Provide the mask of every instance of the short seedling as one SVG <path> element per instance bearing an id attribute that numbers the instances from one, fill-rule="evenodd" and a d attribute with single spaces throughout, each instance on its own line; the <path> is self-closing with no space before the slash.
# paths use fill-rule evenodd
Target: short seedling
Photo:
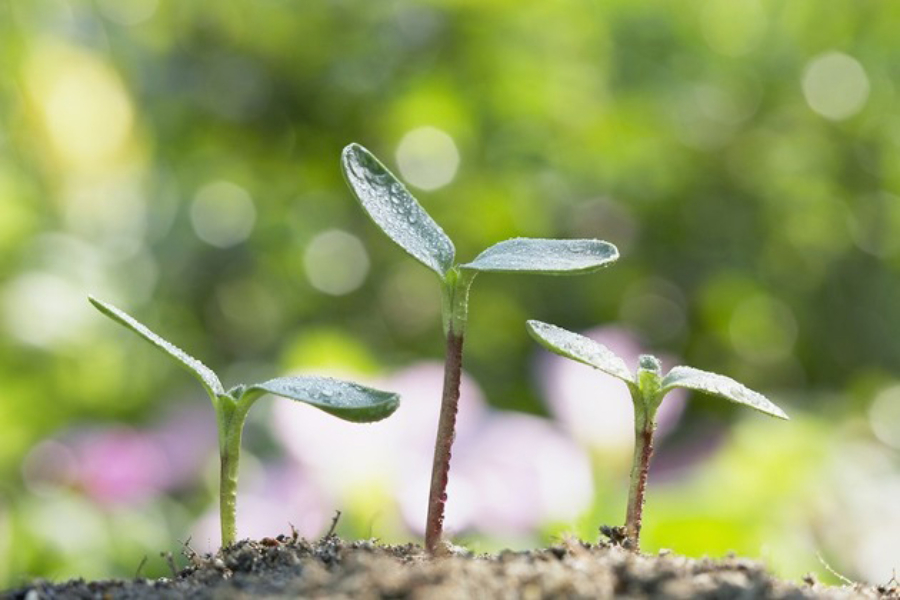
<path id="1" fill-rule="evenodd" d="M 623 360 L 603 345 L 591 339 L 550 324 L 532 320 L 527 323 L 528 331 L 536 341 L 552 352 L 588 365 L 626 382 L 633 401 L 635 416 L 635 443 L 624 534 L 628 546 L 639 552 L 640 534 L 645 490 L 653 447 L 653 434 L 656 428 L 655 417 L 657 410 L 666 394 L 677 387 L 707 393 L 757 410 L 768 415 L 784 419 L 789 418 L 782 410 L 766 398 L 728 377 L 684 366 L 675 366 L 663 378 L 659 359 L 649 355 L 640 356 L 637 374 L 633 376 Z"/>
<path id="2" fill-rule="evenodd" d="M 236 538 L 236 493 L 242 430 L 249 409 L 257 399 L 269 393 L 308 404 L 344 420 L 363 423 L 378 421 L 391 415 L 399 405 L 399 398 L 396 394 L 377 390 L 353 383 L 324 377 L 283 377 L 256 384 L 236 386 L 226 392 L 215 373 L 204 364 L 154 333 L 126 313 L 111 305 L 90 297 L 90 302 L 101 312 L 134 332 L 175 359 L 198 378 L 209 395 L 216 413 L 220 459 L 220 514 L 222 547 L 232 545 Z"/>
<path id="3" fill-rule="evenodd" d="M 463 345 L 468 314 L 468 295 L 470 286 L 476 274 L 482 272 L 560 274 L 592 273 L 618 259 L 618 251 L 612 244 L 594 239 L 566 240 L 518 238 L 504 241 L 486 249 L 470 263 L 454 264 L 455 249 L 450 239 L 395 176 L 366 149 L 353 143 L 343 150 L 342 165 L 347 182 L 370 217 L 393 241 L 427 267 L 436 272 L 441 281 L 443 327 L 447 342 L 443 393 L 435 447 L 426 526 L 426 549 L 434 555 L 441 543 L 449 468 L 459 396 Z"/>

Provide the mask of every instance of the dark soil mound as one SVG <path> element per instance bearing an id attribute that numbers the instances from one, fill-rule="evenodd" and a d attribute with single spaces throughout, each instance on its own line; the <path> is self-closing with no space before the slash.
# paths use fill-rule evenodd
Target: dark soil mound
<path id="1" fill-rule="evenodd" d="M 419 546 L 382 546 L 370 541 L 349 543 L 332 536 L 315 543 L 292 537 L 241 542 L 211 557 L 186 552 L 193 564 L 171 579 L 87 582 L 78 580 L 56 585 L 41 582 L 1 595 L 5 598 L 32 600 L 56 598 L 274 598 L 291 597 L 371 599 L 380 598 L 451 599 L 490 598 L 743 598 L 900 598 L 900 589 L 894 584 L 880 588 L 858 586 L 828 587 L 809 580 L 801 586 L 774 579 L 759 564 L 738 558 L 693 560 L 668 554 L 656 556 L 638 555 L 619 547 L 571 542 L 562 546 L 528 552 L 503 552 L 497 555 L 474 556 L 463 551 L 430 561 Z"/>

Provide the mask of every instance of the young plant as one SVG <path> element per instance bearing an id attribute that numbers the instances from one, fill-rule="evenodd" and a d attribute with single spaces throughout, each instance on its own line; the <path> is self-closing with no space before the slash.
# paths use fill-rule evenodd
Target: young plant
<path id="1" fill-rule="evenodd" d="M 89 296 L 90 302 L 105 315 L 136 333 L 173 358 L 200 380 L 211 400 L 216 414 L 220 460 L 220 486 L 219 497 L 222 547 L 232 545 L 236 538 L 236 501 L 238 470 L 242 431 L 248 411 L 256 400 L 268 393 L 308 404 L 346 421 L 365 423 L 378 421 L 391 415 L 399 405 L 398 395 L 349 382 L 325 377 L 280 377 L 261 383 L 246 385 L 240 384 L 226 391 L 213 371 L 201 362 L 157 335 L 120 309 Z"/>
<path id="2" fill-rule="evenodd" d="M 434 555 L 441 543 L 449 468 L 458 402 L 464 338 L 468 314 L 468 293 L 475 275 L 481 272 L 551 274 L 555 275 L 589 273 L 616 261 L 619 252 L 612 244 L 594 239 L 565 240 L 520 238 L 503 241 L 485 250 L 469 263 L 459 264 L 454 263 L 455 250 L 453 243 L 404 186 L 385 166 L 366 149 L 356 144 L 351 144 L 342 151 L 342 166 L 347 182 L 364 209 L 387 236 L 416 259 L 438 275 L 441 287 L 443 327 L 446 339 L 444 385 L 434 453 L 425 536 L 426 549 Z"/>
<path id="3" fill-rule="evenodd" d="M 656 428 L 655 417 L 657 410 L 666 394 L 677 387 L 702 392 L 744 405 L 771 416 L 787 420 L 788 416 L 777 406 L 762 395 L 745 387 L 731 378 L 685 366 L 675 366 L 663 377 L 659 360 L 651 355 L 642 355 L 639 359 L 637 374 L 632 374 L 623 360 L 603 345 L 591 339 L 550 324 L 532 320 L 527 322 L 528 331 L 535 340 L 552 352 L 590 366 L 625 382 L 631 394 L 635 417 L 635 442 L 624 534 L 627 545 L 638 552 L 645 490 L 653 447 L 653 434 Z"/>

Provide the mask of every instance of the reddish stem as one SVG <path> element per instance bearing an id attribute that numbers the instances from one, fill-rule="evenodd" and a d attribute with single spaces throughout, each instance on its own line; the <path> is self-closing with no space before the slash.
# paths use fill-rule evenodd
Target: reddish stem
<path id="1" fill-rule="evenodd" d="M 652 418 L 646 418 L 642 427 L 635 429 L 635 447 L 625 527 L 626 536 L 633 550 L 640 552 L 640 535 L 645 491 L 648 478 L 650 461 L 653 451 L 653 434 L 654 426 Z"/>
<path id="2" fill-rule="evenodd" d="M 455 426 L 459 400 L 464 336 L 449 330 L 447 337 L 443 392 L 435 446 L 425 536 L 426 550 L 434 556 L 439 550 L 441 544 L 451 456 L 451 450 L 455 435 Z"/>

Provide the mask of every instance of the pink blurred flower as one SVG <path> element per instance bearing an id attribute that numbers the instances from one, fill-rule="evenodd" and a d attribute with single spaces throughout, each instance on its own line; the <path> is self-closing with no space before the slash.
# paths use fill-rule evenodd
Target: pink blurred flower
<path id="1" fill-rule="evenodd" d="M 87 494 L 100 503 L 126 503 L 139 501 L 158 494 L 167 486 L 168 480 L 167 468 L 168 464 L 162 449 L 149 435 L 129 428 L 121 427 L 85 435 L 73 447 L 79 467 L 79 484 Z"/>
<path id="2" fill-rule="evenodd" d="M 211 454 L 216 452 L 216 431 L 211 409 L 202 410 L 198 407 L 178 410 L 160 424 L 150 429 L 141 430 L 123 426 L 76 430 L 57 439 L 44 440 L 32 449 L 23 464 L 23 476 L 29 486 L 41 494 L 57 488 L 77 487 L 100 504 L 136 503 L 197 481 Z"/>

